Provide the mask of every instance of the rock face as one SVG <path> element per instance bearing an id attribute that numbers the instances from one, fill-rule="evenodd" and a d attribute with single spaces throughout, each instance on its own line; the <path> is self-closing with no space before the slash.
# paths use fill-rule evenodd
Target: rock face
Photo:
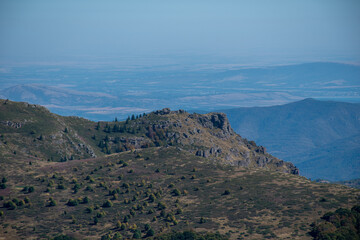
<path id="1" fill-rule="evenodd" d="M 219 137 L 217 138 L 228 139 L 230 136 L 234 135 L 234 132 L 230 126 L 229 122 L 225 114 L 223 113 L 213 113 L 210 115 L 195 115 L 194 117 L 198 119 L 199 123 L 205 128 L 214 129 L 221 129 L 222 131 L 216 133 L 213 135 Z"/>
<path id="2" fill-rule="evenodd" d="M 14 128 L 20 128 L 22 127 L 24 123 L 20 122 L 6 121 L 1 121 L 0 123 L 3 125 L 8 126 Z"/>

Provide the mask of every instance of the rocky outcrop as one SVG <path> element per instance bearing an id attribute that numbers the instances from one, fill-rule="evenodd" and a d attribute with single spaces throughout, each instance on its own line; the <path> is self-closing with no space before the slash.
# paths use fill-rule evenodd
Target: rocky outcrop
<path id="1" fill-rule="evenodd" d="M 197 156 L 199 156 L 207 158 L 211 156 L 218 157 L 219 155 L 222 151 L 220 148 L 212 147 L 212 148 L 205 150 L 197 150 L 195 154 Z"/>
<path id="2" fill-rule="evenodd" d="M 224 139 L 228 139 L 231 135 L 235 135 L 226 116 L 224 113 L 210 113 L 212 114 L 202 115 L 195 114 L 191 117 L 197 117 L 199 123 L 204 127 L 210 129 L 218 129 L 222 131 L 216 131 L 212 132 L 213 135 L 220 138 Z"/>
<path id="3" fill-rule="evenodd" d="M 22 127 L 24 123 L 22 122 L 5 121 L 4 121 L 1 121 L 0 123 L 3 125 L 14 128 L 20 128 Z"/>
<path id="4" fill-rule="evenodd" d="M 80 147 L 80 149 L 82 149 L 82 150 L 81 150 L 77 149 L 79 153 L 82 153 L 82 151 L 83 150 L 85 150 L 85 152 L 93 158 L 96 158 L 97 157 L 94 151 L 89 145 L 80 143 L 79 142 L 78 147 Z"/>
<path id="5" fill-rule="evenodd" d="M 180 109 L 176 111 L 172 111 L 168 108 L 163 108 L 162 110 L 158 110 L 153 112 L 154 114 L 159 115 L 167 115 L 171 113 L 178 114 L 186 113 L 186 111 L 181 109 Z"/>
<path id="6" fill-rule="evenodd" d="M 251 167 L 266 168 L 298 175 L 298 169 L 291 163 L 285 162 L 272 156 L 266 152 L 266 148 L 262 146 L 257 146 L 255 142 L 244 139 L 233 131 L 227 117 L 224 113 L 194 114 L 187 113 L 181 110 L 175 111 L 166 108 L 152 113 L 162 117 L 156 123 L 152 123 L 152 130 L 160 129 L 165 132 L 165 141 L 169 144 L 176 144 L 181 145 L 197 156 L 206 158 L 210 160 L 213 159 L 230 165 L 242 167 Z"/>
<path id="7" fill-rule="evenodd" d="M 116 139 L 109 137 L 113 144 L 113 149 L 121 143 L 120 151 L 124 151 L 157 146 L 177 146 L 197 156 L 235 166 L 244 167 L 266 168 L 270 170 L 273 170 L 295 174 L 298 174 L 298 170 L 293 164 L 285 162 L 267 153 L 265 147 L 256 145 L 255 141 L 248 141 L 235 133 L 231 127 L 227 117 L 224 113 L 195 114 L 190 114 L 182 110 L 176 111 L 171 111 L 168 107 L 149 114 L 141 119 L 130 122 L 127 127 L 135 129 L 146 129 L 145 133 L 142 137 L 138 136 L 134 137 L 127 136 Z"/>

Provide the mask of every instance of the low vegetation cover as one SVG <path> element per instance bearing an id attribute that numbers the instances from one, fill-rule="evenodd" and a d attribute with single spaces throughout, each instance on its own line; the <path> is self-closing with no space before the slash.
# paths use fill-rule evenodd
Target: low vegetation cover
<path id="1" fill-rule="evenodd" d="M 182 232 L 176 232 L 165 234 L 153 238 L 151 239 L 158 240 L 191 240 L 189 239 L 196 240 L 225 240 L 229 239 L 225 236 L 221 235 L 218 233 L 209 233 L 203 234 L 197 233 L 193 231 L 186 231 Z"/>
<path id="2" fill-rule="evenodd" d="M 231 239 L 287 238 L 296 239 L 310 239 L 311 223 L 327 212 L 342 207 L 352 207 L 358 200 L 360 194 L 358 190 L 336 185 L 316 183 L 299 176 L 261 169 L 249 169 L 218 164 L 174 147 L 158 147 L 120 153 L 98 158 L 61 162 L 34 161 L 32 165 L 17 163 L 11 168 L 1 166 L 1 172 L 7 179 L 7 188 L 1 191 L 1 234 L 10 239 L 21 237 L 29 238 L 54 237 L 60 234 L 74 233 L 74 238 L 88 237 L 95 239 L 105 236 L 131 238 L 157 236 L 168 232 L 192 229 L 197 232 L 217 232 Z M 34 192 L 23 192 L 24 185 L 33 186 Z"/>
<path id="3" fill-rule="evenodd" d="M 248 149 L 250 161 L 256 160 L 256 156 L 268 158 L 268 167 L 245 166 L 218 161 L 216 157 L 204 157 L 204 150 L 189 147 L 187 142 L 194 138 L 172 138 L 169 130 L 166 143 L 142 148 L 131 148 L 108 154 L 96 150 L 97 140 L 89 143 L 97 157 L 76 157 L 62 161 L 50 160 L 46 157 L 53 141 L 39 143 L 37 139 L 27 142 L 32 137 L 21 127 L 19 132 L 7 123 L 2 125 L 3 137 L 0 147 L 1 153 L 0 178 L 3 187 L 0 191 L 0 235 L 8 239 L 136 239 L 140 238 L 175 239 L 312 239 L 309 233 L 313 228 L 309 225 L 328 212 L 341 208 L 351 208 L 359 201 L 360 191 L 339 185 L 316 183 L 298 175 L 275 171 L 277 163 L 282 171 L 285 163 L 266 154 L 262 148 L 253 143 L 247 142 L 250 148 L 243 142 L 242 149 Z M 60 129 L 60 136 L 72 135 L 68 138 L 53 138 L 64 144 L 57 154 L 69 151 L 78 151 L 72 147 L 76 139 L 83 141 L 90 138 L 95 130 L 98 134 L 95 138 L 106 135 L 102 127 L 107 125 L 100 122 L 100 130 L 96 130 L 97 123 L 77 118 L 61 118 L 64 124 Z M 216 128 L 205 133 L 206 128 L 200 128 L 200 133 L 196 134 L 197 140 L 205 146 L 211 141 L 218 141 L 223 132 Z M 235 139 L 236 135 L 229 135 L 229 139 L 223 138 L 222 148 L 225 152 Z M 26 122 L 35 121 L 40 115 L 32 114 Z M 24 122 L 13 111 L 10 115 L 19 122 Z M 78 147 L 79 155 L 87 148 Z M 44 142 L 50 135 L 42 133 Z M 37 157 L 30 154 L 32 150 L 36 149 Z M 143 120 L 135 117 L 129 123 Z M 153 117 L 158 119 L 158 115 L 149 114 L 148 118 Z M 16 141 L 16 136 L 26 136 Z M 182 144 L 176 143 L 176 139 L 181 139 Z M 67 133 L 64 132 L 63 126 L 67 126 Z"/>

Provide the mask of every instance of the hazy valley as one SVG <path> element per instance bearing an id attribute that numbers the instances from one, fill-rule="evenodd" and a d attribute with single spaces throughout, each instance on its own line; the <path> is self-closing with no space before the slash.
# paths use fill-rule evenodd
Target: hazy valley
<path id="1" fill-rule="evenodd" d="M 156 65 L 117 65 L 113 63 L 108 65 L 74 66 L 70 65 L 40 66 L 35 65 L 5 66 L 0 71 L 1 84 L 0 97 L 16 101 L 23 101 L 48 107 L 53 112 L 67 116 L 72 115 L 85 117 L 96 121 L 101 120 L 110 121 L 116 117 L 123 120 L 130 114 L 138 114 L 164 108 L 179 109 L 185 109 L 189 111 L 212 111 L 240 107 L 269 106 L 284 104 L 308 98 L 327 99 L 338 99 L 342 101 L 359 102 L 358 96 L 360 85 L 360 67 L 356 65 L 336 63 L 313 63 L 273 66 L 256 66 L 221 64 L 174 64 L 168 65 L 164 63 Z"/>

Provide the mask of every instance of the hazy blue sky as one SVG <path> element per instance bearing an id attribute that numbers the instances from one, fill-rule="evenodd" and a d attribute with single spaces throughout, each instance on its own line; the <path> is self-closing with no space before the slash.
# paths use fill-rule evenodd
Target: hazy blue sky
<path id="1" fill-rule="evenodd" d="M 233 1 L 227 0 L 216 1 L 204 0 L 161 1 L 157 0 L 104 0 L 100 1 L 88 0 L 0 0 L 0 60 L 4 63 L 12 61 L 38 61 L 71 60 L 79 57 L 94 58 L 115 58 L 125 56 L 170 56 L 203 57 L 204 61 L 210 56 L 214 59 L 226 57 L 232 58 L 273 59 L 343 60 L 347 59 L 360 62 L 360 0 L 237 0 Z"/>

